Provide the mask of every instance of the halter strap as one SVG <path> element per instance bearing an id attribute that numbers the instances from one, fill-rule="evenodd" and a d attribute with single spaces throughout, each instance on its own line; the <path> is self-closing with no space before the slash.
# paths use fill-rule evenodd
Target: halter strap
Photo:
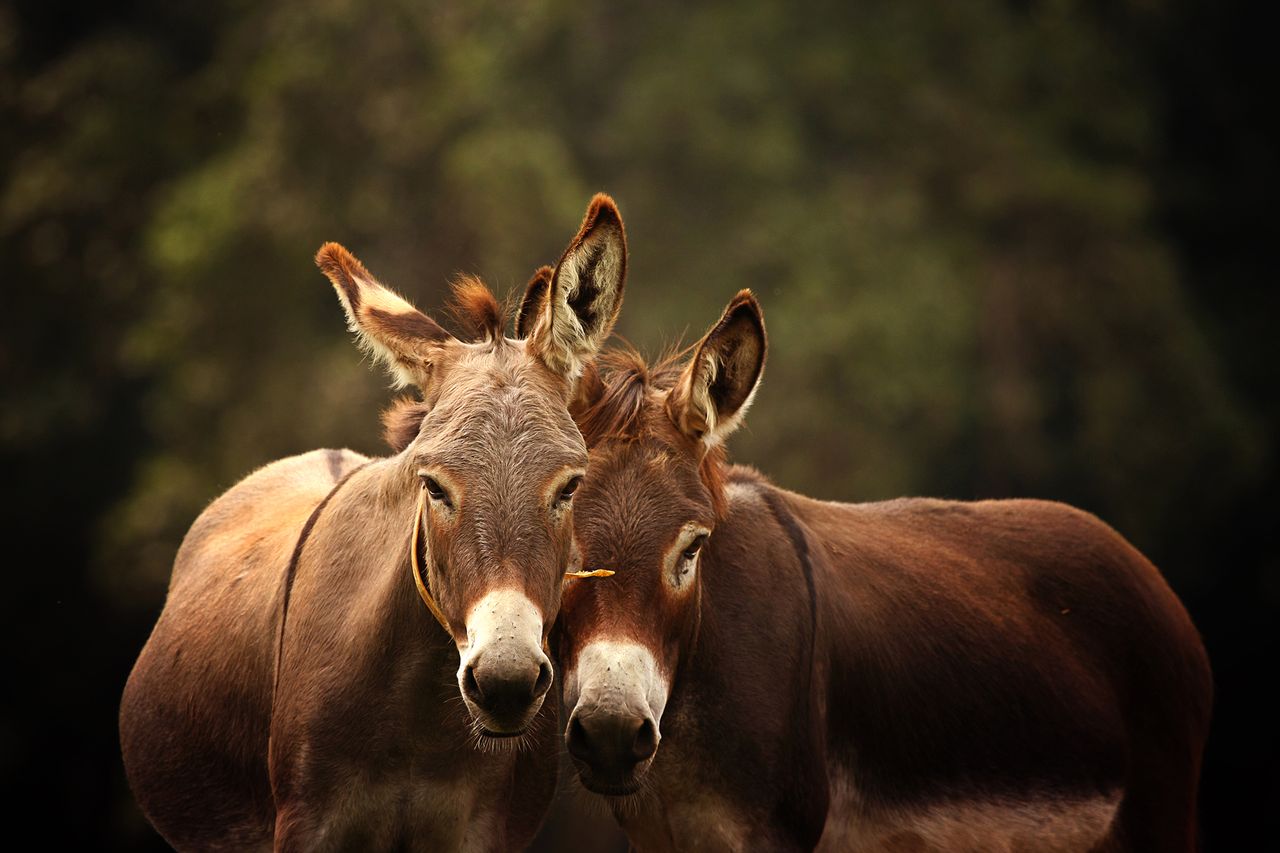
<path id="1" fill-rule="evenodd" d="M 427 608 L 447 634 L 452 638 L 453 634 L 447 621 L 431 593 L 429 588 L 428 579 L 424 580 L 422 568 L 419 563 L 422 521 L 427 493 L 423 484 L 416 504 L 410 548 L 411 557 L 410 561 L 411 573 L 419 594 Z M 427 571 L 431 569 L 428 564 Z"/>
<path id="2" fill-rule="evenodd" d="M 446 619 L 430 591 L 429 574 L 424 577 L 424 571 L 420 564 L 420 544 L 427 492 L 423 484 L 416 502 L 410 547 L 410 567 L 415 586 L 424 604 L 446 633 L 452 638 L 453 634 Z M 613 570 L 597 569 L 598 570 L 565 572 L 563 577 L 578 579 L 608 577 L 614 574 Z M 429 563 L 425 572 L 430 573 Z"/>

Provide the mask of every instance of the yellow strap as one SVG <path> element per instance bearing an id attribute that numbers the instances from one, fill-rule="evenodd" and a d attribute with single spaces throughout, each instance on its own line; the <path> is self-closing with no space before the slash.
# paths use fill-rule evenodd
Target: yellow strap
<path id="1" fill-rule="evenodd" d="M 422 520 L 424 513 L 427 493 L 425 485 L 421 488 L 415 511 L 411 547 L 411 572 L 421 598 L 428 609 L 448 635 L 452 638 L 453 634 L 442 612 L 431 594 L 427 585 L 424 581 L 423 574 L 419 564 L 419 558 Z"/>

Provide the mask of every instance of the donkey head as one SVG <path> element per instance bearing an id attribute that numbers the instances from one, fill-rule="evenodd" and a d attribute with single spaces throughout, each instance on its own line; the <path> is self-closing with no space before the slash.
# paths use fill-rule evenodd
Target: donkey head
<path id="1" fill-rule="evenodd" d="M 734 298 L 718 323 L 699 342 L 685 365 L 674 358 L 650 371 L 634 354 L 611 355 L 587 378 L 576 415 L 590 447 L 588 475 L 579 494 L 575 533 L 585 567 L 615 570 L 613 577 L 567 583 L 557 642 L 564 673 L 563 696 L 569 714 L 565 740 L 586 788 L 614 796 L 635 793 L 658 748 L 662 716 L 677 671 L 697 640 L 701 596 L 700 560 L 704 550 L 715 548 L 715 527 L 726 506 L 720 476 L 723 460 L 722 442 L 739 424 L 762 374 L 766 345 L 762 314 L 753 296 L 745 290 Z"/>
<path id="2" fill-rule="evenodd" d="M 461 658 L 456 678 L 465 704 L 483 736 L 518 735 L 537 714 L 553 676 L 545 649 L 547 633 L 559 610 L 563 571 L 570 561 L 572 502 L 587 463 L 585 442 L 567 410 L 583 368 L 612 329 L 622 300 L 626 255 L 623 225 L 612 199 L 599 194 L 592 201 L 582 226 L 554 270 L 539 277 L 544 294 L 527 340 L 505 338 L 498 303 L 481 283 L 470 279 L 454 288 L 460 314 L 476 329 L 475 340 L 463 342 L 375 280 L 358 261 L 337 244 L 325 245 L 316 260 L 334 286 L 360 343 L 389 369 L 397 384 L 416 386 L 422 400 L 402 403 L 384 418 L 396 455 L 386 505 L 405 508 L 405 536 L 417 534 L 406 556 L 423 587 L 423 598 L 456 645 Z"/>

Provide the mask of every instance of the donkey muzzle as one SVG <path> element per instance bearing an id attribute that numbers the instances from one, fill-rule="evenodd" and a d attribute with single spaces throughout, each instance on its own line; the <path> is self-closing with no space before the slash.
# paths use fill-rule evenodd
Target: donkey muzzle
<path id="1" fill-rule="evenodd" d="M 552 667 L 546 656 L 539 651 L 535 659 L 525 654 L 509 654 L 501 649 L 490 649 L 487 654 L 478 655 L 464 667 L 460 686 L 464 696 L 469 702 L 483 711 L 484 722 L 491 734 L 516 734 L 527 725 L 528 719 L 539 707 L 552 681 Z"/>
<path id="2" fill-rule="evenodd" d="M 573 709 L 565 732 L 566 746 L 573 758 L 583 785 L 596 793 L 618 796 L 634 793 L 656 754 L 661 737 L 659 725 L 668 695 L 668 683 L 648 647 L 629 641 L 597 640 L 586 644 L 566 677 L 565 702 Z"/>
<path id="3" fill-rule="evenodd" d="M 459 689 L 469 710 L 487 734 L 494 736 L 518 735 L 526 728 L 540 709 L 553 679 L 551 662 L 541 648 L 542 620 L 540 612 L 524 594 L 513 590 L 501 590 L 487 595 L 473 607 L 467 618 L 468 641 L 462 653 L 458 676 Z"/>
<path id="4" fill-rule="evenodd" d="M 632 793 L 639 787 L 639 777 L 656 752 L 659 740 L 657 723 L 650 717 L 611 713 L 597 708 L 586 712 L 578 710 L 572 714 L 566 732 L 566 744 L 571 755 L 579 762 L 584 786 L 599 793 L 619 795 Z"/>

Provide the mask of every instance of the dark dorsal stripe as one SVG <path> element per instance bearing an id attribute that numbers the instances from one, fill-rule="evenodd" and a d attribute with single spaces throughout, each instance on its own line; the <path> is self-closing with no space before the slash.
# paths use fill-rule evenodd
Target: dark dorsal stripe
<path id="1" fill-rule="evenodd" d="M 817 618 L 817 594 L 808 539 L 796 518 L 776 491 L 766 484 L 755 482 L 754 489 L 763 499 L 773 516 L 786 532 L 803 573 L 809 600 L 809 653 L 806 670 L 807 681 L 798 698 L 791 734 L 791 758 L 794 776 L 778 804 L 774 819 L 791 830 L 797 838 L 808 838 L 810 844 L 816 843 L 821 834 L 830 801 L 824 774 L 813 775 L 812 767 L 821 766 L 825 748 L 824 722 L 820 719 L 815 701 L 815 670 L 818 629 Z"/>
<path id="2" fill-rule="evenodd" d="M 787 533 L 798 560 L 801 565 L 807 589 L 810 608 L 810 648 L 809 665 L 811 675 L 816 653 L 817 619 L 817 598 L 812 565 L 807 539 L 795 518 L 772 489 L 756 486 L 755 490 L 764 500 L 774 517 Z"/>
<path id="3" fill-rule="evenodd" d="M 286 569 L 277 642 L 277 650 L 273 680 L 271 708 L 274 715 L 277 693 L 282 664 L 285 630 L 292 588 L 298 564 L 305 545 L 314 527 L 326 506 L 352 476 L 371 463 L 366 462 L 353 469 L 340 479 L 319 503 L 305 522 L 292 553 Z M 334 470 L 334 460 L 329 456 L 330 470 Z"/>
<path id="4" fill-rule="evenodd" d="M 344 455 L 344 451 L 336 449 L 330 449 L 325 451 L 325 457 L 329 472 L 331 477 L 336 483 L 340 480 Z"/>

